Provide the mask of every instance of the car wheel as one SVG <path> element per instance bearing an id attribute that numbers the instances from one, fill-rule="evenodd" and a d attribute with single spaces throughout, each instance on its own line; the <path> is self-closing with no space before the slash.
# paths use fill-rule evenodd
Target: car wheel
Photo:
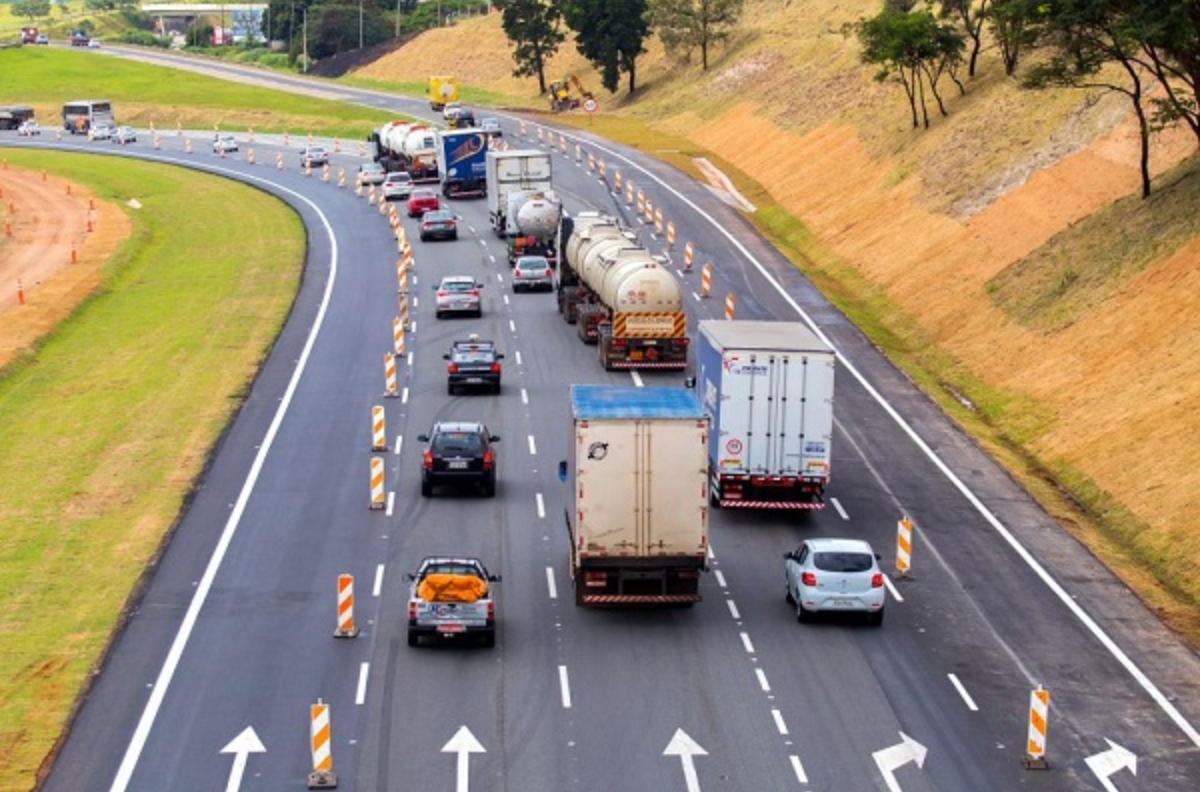
<path id="1" fill-rule="evenodd" d="M 493 394 L 501 394 L 501 384 L 498 382 L 493 385 L 492 390 Z"/>
<path id="2" fill-rule="evenodd" d="M 481 318 L 482 314 L 482 309 L 480 308 L 475 311 L 475 317 L 477 318 Z"/>
<path id="3" fill-rule="evenodd" d="M 443 312 L 439 311 L 436 311 L 435 314 L 436 319 L 440 319 L 439 320 L 444 318 Z"/>
<path id="4" fill-rule="evenodd" d="M 798 602 L 796 602 L 796 613 L 798 622 L 803 623 L 810 621 L 812 615 Z"/>
<path id="5" fill-rule="evenodd" d="M 482 645 L 486 648 L 492 648 L 495 644 L 495 636 L 494 632 L 487 632 L 482 634 L 481 639 Z"/>
<path id="6" fill-rule="evenodd" d="M 433 493 L 433 486 L 431 482 L 423 480 L 421 484 L 421 495 L 424 497 L 432 497 Z"/>
<path id="7" fill-rule="evenodd" d="M 407 642 L 409 647 L 415 647 L 419 645 L 419 634 L 415 631 L 409 630 L 407 634 Z"/>
<path id="8" fill-rule="evenodd" d="M 878 627 L 882 625 L 884 616 L 884 608 L 882 607 L 877 611 L 867 614 L 867 623 L 871 626 Z"/>
<path id="9" fill-rule="evenodd" d="M 458 237 L 456 232 L 450 236 L 450 240 L 452 241 L 456 241 Z"/>
<path id="10" fill-rule="evenodd" d="M 496 488 L 496 483 L 494 479 L 483 483 L 483 496 L 491 498 L 495 496 Z"/>
<path id="11" fill-rule="evenodd" d="M 451 396 L 455 395 L 456 389 L 453 384 L 447 384 L 447 393 Z"/>
<path id="12" fill-rule="evenodd" d="M 796 601 L 792 593 L 789 585 L 785 583 L 785 598 L 786 602 L 790 605 L 796 605 Z"/>

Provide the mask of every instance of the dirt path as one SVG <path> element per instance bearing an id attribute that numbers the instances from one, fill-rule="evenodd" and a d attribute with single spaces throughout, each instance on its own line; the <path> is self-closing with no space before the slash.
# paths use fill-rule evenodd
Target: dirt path
<path id="1" fill-rule="evenodd" d="M 100 282 L 100 268 L 129 235 L 131 222 L 118 207 L 98 201 L 80 185 L 71 184 L 69 195 L 66 181 L 37 172 L 9 168 L 0 171 L 0 211 L 12 233 L 0 235 L 0 367 L 58 324 Z M 76 263 L 71 262 L 72 243 L 76 248 Z M 93 231 L 88 232 L 89 215 Z"/>

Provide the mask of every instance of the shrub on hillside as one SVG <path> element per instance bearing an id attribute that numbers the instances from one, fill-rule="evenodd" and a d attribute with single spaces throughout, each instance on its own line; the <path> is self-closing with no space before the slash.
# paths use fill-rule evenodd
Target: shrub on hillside
<path id="1" fill-rule="evenodd" d="M 122 33 L 117 39 L 124 43 L 150 47 L 169 48 L 171 41 L 169 37 L 158 36 L 148 31 L 140 30 L 132 30 Z"/>

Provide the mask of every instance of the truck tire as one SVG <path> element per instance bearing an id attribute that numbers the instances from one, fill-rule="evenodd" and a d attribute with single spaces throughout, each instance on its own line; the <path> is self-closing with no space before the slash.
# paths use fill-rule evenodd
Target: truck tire
<path id="1" fill-rule="evenodd" d="M 416 631 L 409 629 L 407 635 L 407 640 L 408 646 L 413 647 L 417 647 L 419 644 L 419 635 Z"/>

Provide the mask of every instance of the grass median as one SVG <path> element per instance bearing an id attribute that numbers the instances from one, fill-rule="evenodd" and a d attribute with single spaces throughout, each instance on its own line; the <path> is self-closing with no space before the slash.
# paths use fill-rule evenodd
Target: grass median
<path id="1" fill-rule="evenodd" d="M 233 417 L 288 314 L 302 275 L 305 232 L 296 214 L 261 191 L 188 170 L 97 156 L 6 151 L 10 166 L 45 169 L 53 176 L 85 184 L 102 200 L 139 202 L 140 208 L 127 208 L 134 232 L 104 268 L 102 285 L 28 355 L 0 371 L 0 765 L 6 768 L 0 792 L 32 789 L 39 769 L 59 735 L 80 688 L 103 651 L 136 582 L 159 549 L 216 440 Z"/>

